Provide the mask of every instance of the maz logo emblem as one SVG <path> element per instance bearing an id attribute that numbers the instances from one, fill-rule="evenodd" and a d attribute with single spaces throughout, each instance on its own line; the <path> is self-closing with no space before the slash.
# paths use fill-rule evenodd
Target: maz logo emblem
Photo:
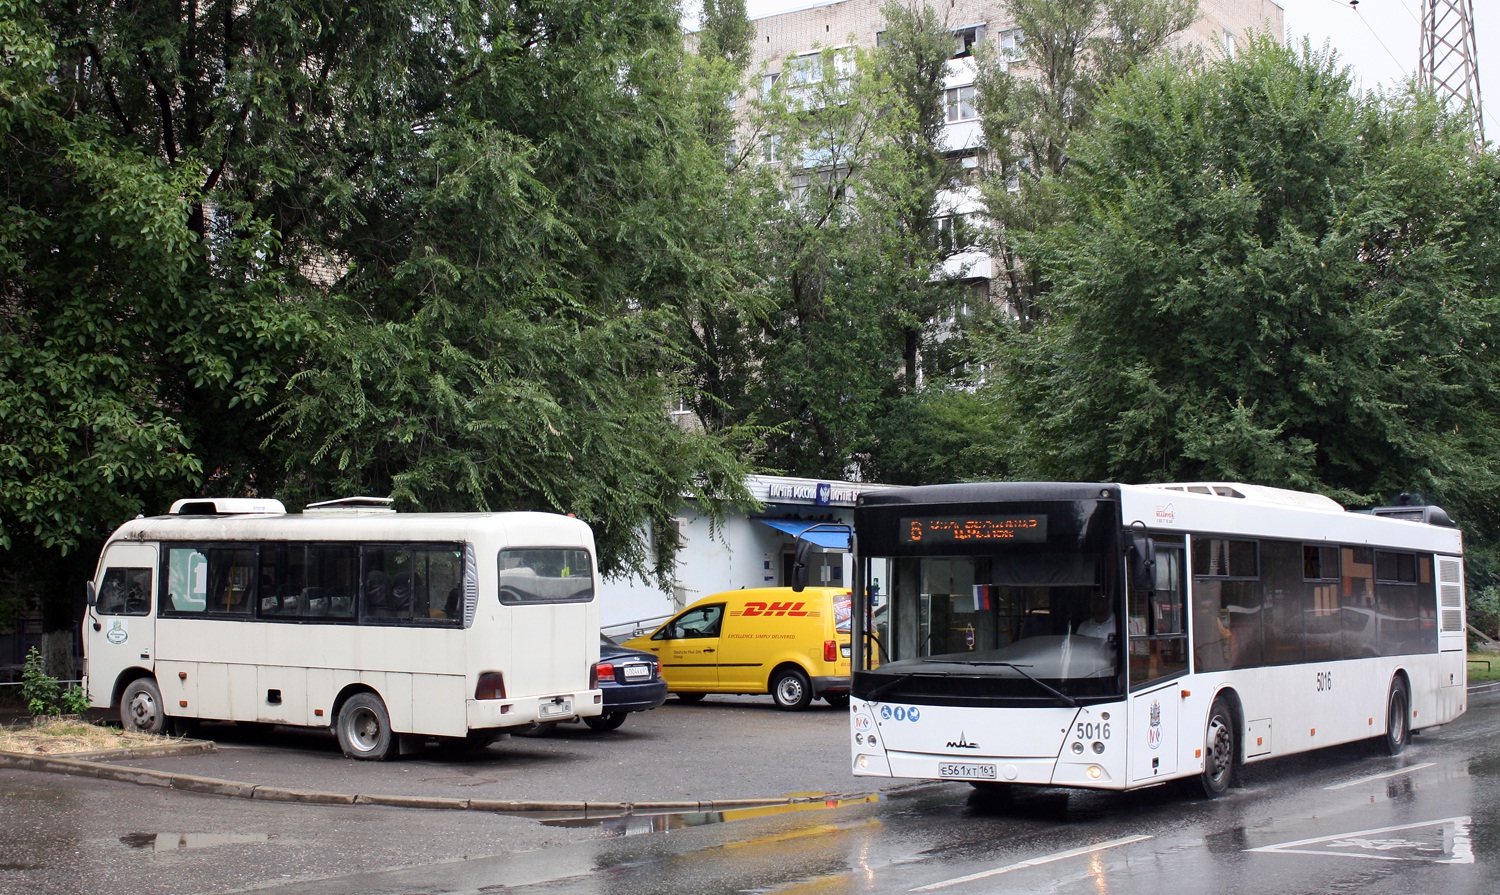
<path id="1" fill-rule="evenodd" d="M 977 743 L 971 743 L 967 741 L 965 736 L 962 732 L 958 741 L 950 741 L 946 743 L 946 748 L 952 748 L 975 749 L 979 748 Z"/>

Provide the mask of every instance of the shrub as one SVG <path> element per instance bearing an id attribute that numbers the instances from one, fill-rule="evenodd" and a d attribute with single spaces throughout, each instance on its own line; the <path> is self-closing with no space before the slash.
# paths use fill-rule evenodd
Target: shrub
<path id="1" fill-rule="evenodd" d="M 1467 616 L 1468 626 L 1471 631 L 1478 631 L 1490 638 L 1495 638 L 1500 631 L 1500 587 L 1489 585 L 1472 592 L 1468 596 Z"/>
<path id="2" fill-rule="evenodd" d="M 28 650 L 23 667 L 22 682 L 22 695 L 30 714 L 34 716 L 72 714 L 83 714 L 89 707 L 88 693 L 76 684 L 64 689 L 58 680 L 46 672 L 43 658 L 34 646 Z"/>

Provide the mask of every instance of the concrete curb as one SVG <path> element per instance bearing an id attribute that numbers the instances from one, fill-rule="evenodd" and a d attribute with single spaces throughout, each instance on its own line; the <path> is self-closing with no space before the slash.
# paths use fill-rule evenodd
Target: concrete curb
<path id="1" fill-rule="evenodd" d="M 581 814 L 586 817 L 617 816 L 625 812 L 717 811 L 822 802 L 834 794 L 807 795 L 769 799 L 734 799 L 695 801 L 621 802 L 547 801 L 472 799 L 308 791 L 143 769 L 127 768 L 87 759 L 29 755 L 0 751 L 0 767 L 46 773 L 60 773 L 227 797 L 326 805 L 364 805 L 413 809 L 468 810 L 498 813 L 528 813 L 541 812 Z"/>

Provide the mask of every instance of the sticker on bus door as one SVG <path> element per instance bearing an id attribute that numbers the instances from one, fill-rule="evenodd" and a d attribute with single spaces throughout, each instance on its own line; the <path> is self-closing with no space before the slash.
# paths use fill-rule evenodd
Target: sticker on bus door
<path id="1" fill-rule="evenodd" d="M 1130 777 L 1132 782 L 1167 776 L 1177 772 L 1179 704 L 1175 684 L 1132 696 L 1130 720 Z"/>

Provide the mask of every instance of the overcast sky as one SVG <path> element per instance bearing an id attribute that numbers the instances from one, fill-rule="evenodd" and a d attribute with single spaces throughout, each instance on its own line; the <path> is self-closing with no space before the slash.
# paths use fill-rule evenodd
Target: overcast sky
<path id="1" fill-rule="evenodd" d="M 1348 0 L 1283 0 L 1288 38 L 1298 44 L 1305 34 L 1318 49 L 1326 42 L 1337 52 L 1341 63 L 1352 67 L 1360 87 L 1367 90 L 1398 83 L 1416 72 L 1424 0 L 1363 0 L 1353 7 Z M 1500 141 L 1500 10 L 1494 0 L 1477 0 L 1474 4 L 1474 26 L 1480 59 L 1481 96 L 1485 103 L 1485 136 L 1492 141 Z M 821 4 L 817 0 L 746 0 L 752 18 Z"/>

